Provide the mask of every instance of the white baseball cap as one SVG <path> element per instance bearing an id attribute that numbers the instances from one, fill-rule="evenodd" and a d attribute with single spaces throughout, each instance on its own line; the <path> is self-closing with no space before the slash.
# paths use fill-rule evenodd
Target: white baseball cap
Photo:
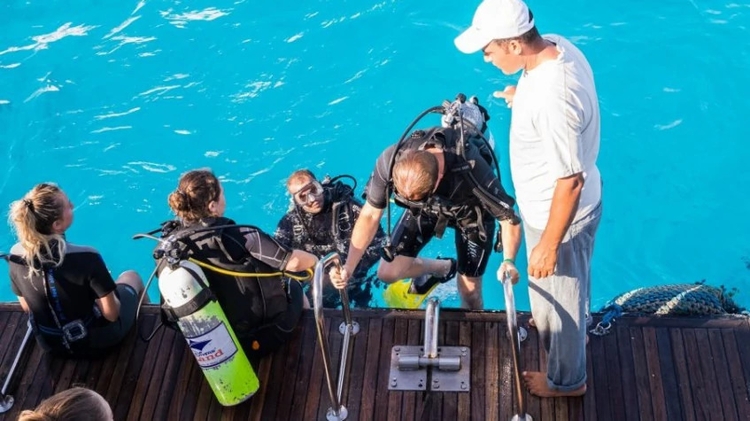
<path id="1" fill-rule="evenodd" d="M 474 53 L 482 49 L 494 40 L 499 39 L 515 38 L 531 30 L 535 24 L 533 17 L 525 3 L 520 0 L 484 0 L 476 9 L 471 26 L 454 40 L 455 45 L 461 52 L 469 54 Z"/>

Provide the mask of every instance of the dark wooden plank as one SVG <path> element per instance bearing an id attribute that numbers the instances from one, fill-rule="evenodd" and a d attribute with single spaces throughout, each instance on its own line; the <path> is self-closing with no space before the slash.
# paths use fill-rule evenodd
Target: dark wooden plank
<path id="1" fill-rule="evenodd" d="M 642 330 L 644 349 L 646 356 L 647 369 L 649 376 L 650 395 L 652 406 L 653 417 L 658 420 L 667 419 L 667 415 L 665 401 L 665 396 L 663 388 L 663 381 L 661 377 L 661 371 L 658 346 L 655 328 L 651 327 L 644 327 Z"/>
<path id="2" fill-rule="evenodd" d="M 701 368 L 701 358 L 703 358 L 704 350 L 698 347 L 700 346 L 696 338 L 696 329 L 681 329 L 682 331 L 688 369 L 688 373 L 691 380 L 692 394 L 695 406 L 695 414 L 697 419 L 702 420 L 711 419 L 715 405 L 713 405 L 711 394 L 708 387 L 706 375 Z M 711 386 L 715 386 L 715 381 Z"/>
<path id="3" fill-rule="evenodd" d="M 706 388 L 710 411 L 710 418 L 716 417 L 723 420 L 729 419 L 723 413 L 723 409 L 721 403 L 720 390 L 718 387 L 718 380 L 712 359 L 725 357 L 722 355 L 713 356 L 711 350 L 711 345 L 708 336 L 708 329 L 695 329 L 696 349 L 704 379 L 710 386 Z"/>
<path id="4" fill-rule="evenodd" d="M 53 358 L 39 349 L 34 339 L 30 339 L 31 343 L 26 350 L 27 354 L 32 348 L 31 355 L 25 365 L 26 369 L 25 372 L 32 372 L 36 371 L 29 387 L 25 389 L 23 399 L 16 399 L 16 405 L 20 405 L 23 409 L 34 408 L 36 403 L 48 396 L 43 394 L 43 390 L 47 385 L 51 391 L 51 381 L 49 381 L 53 375 L 53 360 L 63 360 L 59 358 Z M 59 363 L 57 367 L 62 367 Z"/>
<path id="5" fill-rule="evenodd" d="M 143 396 L 142 409 L 140 412 L 138 419 L 157 419 L 155 413 L 158 401 L 162 394 L 163 384 L 169 383 L 169 379 L 166 375 L 170 360 L 182 358 L 181 352 L 177 355 L 172 355 L 169 351 L 173 349 L 174 342 L 183 340 L 182 335 L 177 336 L 174 330 L 165 328 L 160 331 L 160 333 L 149 342 L 148 353 L 155 352 L 151 368 L 146 371 L 141 370 L 139 385 L 136 389 L 136 396 Z M 155 341 L 159 341 L 158 346 L 153 347 Z M 143 366 L 148 368 L 148 362 Z"/>
<path id="6" fill-rule="evenodd" d="M 5 374 L 10 367 L 13 356 L 5 357 L 9 354 L 15 355 L 15 350 L 9 345 L 12 340 L 12 335 L 8 334 L 5 329 L 9 319 L 12 314 L 17 314 L 17 312 L 7 312 L 0 312 L 0 372 L 4 376 L 1 378 L 5 379 Z M 6 367 L 6 358 L 9 360 Z"/>
<path id="7" fill-rule="evenodd" d="M 527 320 L 521 324 L 519 320 L 519 324 L 525 327 L 527 331 L 527 339 L 521 345 L 521 353 L 522 371 L 541 371 L 540 366 L 540 350 L 539 335 L 537 329 L 529 326 Z M 524 394 L 526 401 L 527 408 L 526 412 L 534 419 L 541 419 L 541 399 L 529 393 L 524 386 Z"/>
<path id="8" fill-rule="evenodd" d="M 502 418 L 509 418 L 510 414 L 508 407 L 512 406 L 511 401 L 511 397 L 505 393 L 501 393 L 500 376 L 500 364 L 503 364 L 503 375 L 510 371 L 510 361 L 506 358 L 501 358 L 500 346 L 507 350 L 509 345 L 509 338 L 503 334 L 501 341 L 500 336 L 501 332 L 505 330 L 503 324 L 496 322 L 484 323 L 485 345 L 483 351 L 483 358 L 485 358 L 485 380 L 484 384 L 485 400 L 485 419 L 499 419 L 500 415 L 500 404 L 504 405 L 504 410 L 508 415 Z M 502 404 L 501 402 L 501 395 L 504 395 Z M 503 392 L 508 389 L 503 388 Z"/>
<path id="9" fill-rule="evenodd" d="M 471 396 L 470 392 L 463 392 L 458 394 L 457 401 L 457 414 L 456 421 L 469 421 L 471 413 Z M 464 347 L 470 348 L 472 341 L 472 334 L 471 323 L 464 321 L 459 322 L 459 340 L 458 345 Z M 470 381 L 470 389 L 476 386 Z M 473 357 L 472 353 L 469 354 Z"/>
<path id="10" fill-rule="evenodd" d="M 200 395 L 202 390 L 207 386 L 202 370 L 198 364 L 188 346 L 188 352 L 190 352 L 190 357 L 193 361 L 190 365 L 190 371 L 184 398 L 181 403 L 181 407 L 178 409 L 179 419 L 198 419 L 197 415 Z"/>
<path id="11" fill-rule="evenodd" d="M 677 379 L 677 370 L 673 356 L 672 344 L 668 328 L 656 328 L 655 333 L 659 359 L 660 373 L 659 378 L 661 379 L 664 396 L 664 401 L 667 420 L 679 420 L 683 419 L 683 411 L 680 402 L 680 391 Z"/>
<path id="12" fill-rule="evenodd" d="M 377 381 L 375 391 L 375 399 L 377 404 L 374 409 L 374 420 L 387 420 L 388 406 L 382 403 L 387 402 L 389 397 L 388 382 L 388 376 L 390 365 L 391 350 L 394 345 L 394 334 L 396 318 L 391 317 L 384 319 L 380 343 L 379 359 L 377 361 Z"/>
<path id="13" fill-rule="evenodd" d="M 115 419 L 122 420 L 127 418 L 132 401 L 137 400 L 133 398 L 137 386 L 141 368 L 145 361 L 152 360 L 153 354 L 147 354 L 148 344 L 136 339 L 131 333 L 125 345 L 132 344 L 133 350 L 130 360 L 123 362 L 124 369 L 120 371 L 121 366 L 119 363 L 115 372 L 121 376 L 119 381 L 113 377 L 113 383 L 108 390 L 108 394 L 111 394 L 117 398 L 107 400 L 114 403 L 112 408 Z M 153 326 L 156 317 L 150 317 L 145 326 Z"/>
<path id="14" fill-rule="evenodd" d="M 554 399 L 541 398 L 537 398 L 540 403 L 540 419 L 549 420 L 555 419 L 556 416 L 555 411 Z M 547 373 L 548 369 L 548 354 L 544 342 L 540 334 L 538 344 L 539 368 L 539 372 Z"/>
<path id="15" fill-rule="evenodd" d="M 373 420 L 375 402 L 375 394 L 377 386 L 378 376 L 378 368 L 379 352 L 387 352 L 390 354 L 391 349 L 383 349 L 380 345 L 380 339 L 382 335 L 383 327 L 383 319 L 379 318 L 369 320 L 370 328 L 366 334 L 368 351 L 365 356 L 365 371 L 362 392 L 362 396 L 359 420 L 363 421 L 368 420 Z"/>
<path id="16" fill-rule="evenodd" d="M 303 333 L 301 329 L 297 328 L 287 343 L 273 354 L 274 362 L 271 369 L 271 375 L 285 378 L 282 382 L 277 381 L 272 383 L 269 387 L 267 400 L 264 404 L 264 418 L 269 419 L 289 419 L 290 411 L 294 403 L 294 389 L 296 382 L 295 376 L 302 346 Z"/>
<path id="17" fill-rule="evenodd" d="M 597 420 L 596 396 L 597 394 L 602 392 L 595 389 L 594 356 L 592 348 L 590 344 L 593 336 L 595 336 L 589 332 L 586 347 L 587 373 L 587 391 L 583 399 L 583 415 L 582 419 L 586 421 Z M 596 319 L 593 326 L 599 321 Z"/>
<path id="18" fill-rule="evenodd" d="M 402 419 L 402 398 L 406 392 L 398 391 L 387 391 L 387 400 L 385 401 L 387 408 L 386 419 L 389 421 L 396 421 Z M 408 320 L 404 319 L 396 319 L 394 323 L 393 346 L 403 346 L 407 345 L 408 324 Z M 385 378 L 381 382 L 385 382 L 387 387 L 389 379 Z M 390 353 L 389 355 L 389 366 L 390 364 Z M 383 375 L 388 375 L 385 371 Z M 382 371 L 385 367 L 381 367 Z"/>
<path id="19" fill-rule="evenodd" d="M 181 371 L 188 371 L 187 365 L 193 362 L 189 359 L 185 359 L 187 350 L 186 343 L 182 335 L 173 331 L 172 347 L 165 351 L 170 357 L 167 363 L 161 387 L 158 392 L 158 397 L 154 409 L 154 419 L 166 419 L 169 414 L 169 407 L 172 400 L 179 398 L 176 391 L 179 387 L 177 381 Z"/>
<path id="20" fill-rule="evenodd" d="M 487 343 L 488 346 L 496 350 L 494 358 L 488 352 L 488 364 L 494 365 L 497 376 L 497 397 L 493 402 L 494 406 L 493 411 L 500 419 L 510 419 L 513 415 L 518 413 L 518 400 L 515 385 L 515 368 L 513 364 L 512 352 L 512 348 L 515 339 L 511 338 L 508 332 L 507 323 L 507 316 L 504 315 L 503 320 L 494 324 L 496 333 L 491 333 L 494 337 L 494 342 Z"/>
<path id="21" fill-rule="evenodd" d="M 456 420 L 458 417 L 458 396 L 460 393 L 448 393 L 443 395 L 443 402 L 442 415 L 444 419 Z M 455 321 L 448 321 L 441 324 L 446 328 L 444 329 L 445 335 L 445 341 L 443 345 L 453 347 L 458 346 L 460 341 L 459 332 L 459 322 Z"/>
<path id="22" fill-rule="evenodd" d="M 738 420 L 737 405 L 734 398 L 734 393 L 730 376 L 730 369 L 727 363 L 727 353 L 724 349 L 723 339 L 720 329 L 708 329 L 708 335 L 713 363 L 713 367 L 717 382 L 716 386 L 720 398 L 725 420 L 730 421 Z"/>
<path id="23" fill-rule="evenodd" d="M 401 420 L 404 421 L 409 421 L 417 419 L 418 404 L 421 404 L 421 393 L 415 392 L 403 392 L 402 401 L 403 408 Z M 419 345 L 423 340 L 423 323 L 417 319 L 407 319 L 408 329 L 406 345 Z"/>
<path id="24" fill-rule="evenodd" d="M 748 319 L 745 328 L 735 330 L 735 335 L 740 356 L 742 362 L 740 366 L 744 375 L 745 383 L 745 390 L 746 406 L 750 400 L 750 319 Z M 750 412 L 744 412 L 744 414 L 750 414 Z M 747 417 L 750 421 L 750 416 Z M 737 370 L 740 370 L 738 366 Z"/>
<path id="25" fill-rule="evenodd" d="M 472 330 L 477 333 L 472 335 L 471 354 L 472 352 L 471 365 L 471 418 L 473 420 L 486 420 L 490 419 L 485 415 L 487 398 L 485 394 L 487 381 L 486 365 L 487 365 L 485 352 L 486 346 L 486 330 L 485 323 L 472 323 Z"/>
<path id="26" fill-rule="evenodd" d="M 146 355 L 147 345 L 137 339 L 133 334 L 121 344 L 121 352 L 125 351 L 130 358 L 118 359 L 107 387 L 105 397 L 111 404 L 115 419 L 125 419 L 132 399 L 132 392 L 135 387 L 140 366 Z M 143 317 L 139 323 L 146 331 L 150 331 L 153 327 L 157 318 L 153 315 L 149 317 Z"/>
<path id="27" fill-rule="evenodd" d="M 609 420 L 614 419 L 613 410 L 614 403 L 622 401 L 622 394 L 612 396 L 612 392 L 609 387 L 609 372 L 612 368 L 608 366 L 605 353 L 603 336 L 591 335 L 589 341 L 589 347 L 591 351 L 591 357 L 593 369 L 593 387 L 597 418 L 589 418 L 587 413 L 587 419 L 597 420 L 598 419 Z M 609 335 L 616 335 L 616 329 L 610 331 Z"/>
<path id="28" fill-rule="evenodd" d="M 322 396 L 328 396 L 328 392 L 325 374 L 325 370 L 322 353 L 320 350 L 320 343 L 316 337 L 315 346 L 316 351 L 313 358 L 312 368 L 310 380 L 311 390 L 312 393 L 307 397 L 304 416 L 303 419 L 320 419 L 319 410 L 320 412 L 320 404 Z M 322 330 L 326 338 L 330 328 L 331 321 L 326 317 Z"/>
<path id="29" fill-rule="evenodd" d="M 639 411 L 638 396 L 636 388 L 636 378 L 635 374 L 636 368 L 633 361 L 633 354 L 631 341 L 630 330 L 625 324 L 618 321 L 617 326 L 612 328 L 615 332 L 602 337 L 605 344 L 605 358 L 607 362 L 608 383 L 610 390 L 611 396 L 621 396 L 623 400 L 613 399 L 612 420 L 638 419 Z"/>
<path id="30" fill-rule="evenodd" d="M 192 370 L 197 364 L 193 355 L 193 354 L 187 346 L 184 346 L 182 353 L 182 364 L 178 373 L 174 381 L 174 390 L 172 399 L 170 400 L 167 412 L 171 419 L 178 419 L 185 400 L 188 394 L 187 390 L 190 385 L 190 379 L 192 376 Z M 180 334 L 177 338 L 185 343 L 184 337 Z"/>
<path id="31" fill-rule="evenodd" d="M 20 380 L 16 389 L 16 402 L 20 402 L 20 408 L 26 409 L 35 408 L 39 395 L 39 388 L 34 381 L 44 354 L 40 347 L 36 346 L 29 346 L 26 350 L 27 355 L 31 351 L 26 363 L 19 367 L 26 367 L 26 370 L 21 369 L 18 373 Z M 22 335 L 26 333 L 23 327 L 24 332 Z"/>
<path id="32" fill-rule="evenodd" d="M 293 392 L 296 396 L 290 409 L 289 419 L 302 419 L 308 397 L 308 390 L 310 387 L 310 379 L 314 355 L 319 352 L 319 347 L 317 341 L 317 333 L 314 318 L 310 313 L 301 321 L 302 331 L 300 349 L 295 385 Z M 358 335 L 359 342 L 366 345 L 366 341 L 360 340 L 366 334 L 361 331 Z M 365 347 L 360 345 L 354 350 L 360 352 Z M 359 344 L 355 341 L 355 346 Z M 361 379 L 361 375 L 357 378 Z"/>
<path id="33" fill-rule="evenodd" d="M 640 419 L 653 419 L 652 401 L 650 391 L 650 383 L 649 379 L 652 373 L 647 363 L 645 346 L 643 335 L 641 329 L 635 328 L 629 328 L 630 334 L 632 351 L 632 355 L 638 401 L 638 407 L 640 415 Z"/>
<path id="34" fill-rule="evenodd" d="M 259 379 L 260 385 L 258 390 L 248 403 L 250 405 L 249 416 L 248 420 L 256 421 L 260 421 L 262 416 L 266 396 L 269 383 L 273 377 L 271 376 L 272 358 L 265 358 L 258 361 L 250 361 Z M 309 391 L 314 393 L 314 387 L 311 383 Z"/>
<path id="35" fill-rule="evenodd" d="M 694 400 L 692 395 L 691 386 L 692 380 L 689 372 L 687 356 L 685 352 L 685 343 L 681 329 L 671 327 L 670 332 L 671 342 L 673 353 L 673 359 L 675 364 L 677 379 L 677 383 L 679 386 L 681 407 L 683 408 L 683 413 L 685 421 L 691 421 L 696 419 Z"/>
<path id="36" fill-rule="evenodd" d="M 729 370 L 734 398 L 737 406 L 737 412 L 742 420 L 750 419 L 750 376 L 744 376 L 740 367 L 743 367 L 742 361 L 740 357 L 739 347 L 750 347 L 750 344 L 740 344 L 735 336 L 735 330 L 731 329 L 721 329 L 726 361 Z"/>

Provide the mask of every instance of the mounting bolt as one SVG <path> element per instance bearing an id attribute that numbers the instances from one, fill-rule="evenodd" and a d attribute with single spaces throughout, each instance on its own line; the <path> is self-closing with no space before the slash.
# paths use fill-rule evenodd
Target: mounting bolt
<path id="1" fill-rule="evenodd" d="M 467 387 L 466 383 L 462 381 L 461 384 L 461 389 L 463 390 L 467 389 Z"/>
<path id="2" fill-rule="evenodd" d="M 391 386 L 393 387 L 397 386 L 397 379 L 394 377 L 391 381 Z"/>

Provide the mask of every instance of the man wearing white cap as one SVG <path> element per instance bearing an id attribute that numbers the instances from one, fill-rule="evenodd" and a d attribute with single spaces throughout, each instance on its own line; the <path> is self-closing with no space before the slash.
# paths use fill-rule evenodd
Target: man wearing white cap
<path id="1" fill-rule="evenodd" d="M 533 14 L 522 0 L 485 0 L 477 8 L 470 28 L 455 39 L 456 48 L 465 53 L 483 52 L 485 61 L 491 63 L 508 75 L 523 71 L 517 85 L 495 93 L 494 97 L 503 98 L 512 110 L 510 128 L 510 154 L 511 174 L 524 227 L 528 258 L 529 290 L 533 318 L 548 354 L 547 372 L 525 372 L 524 377 L 530 392 L 541 397 L 578 396 L 586 392 L 586 317 L 590 287 L 590 268 L 595 236 L 601 216 L 601 179 L 596 163 L 600 140 L 600 114 L 592 71 L 582 52 L 566 39 L 556 35 L 539 36 Z"/>

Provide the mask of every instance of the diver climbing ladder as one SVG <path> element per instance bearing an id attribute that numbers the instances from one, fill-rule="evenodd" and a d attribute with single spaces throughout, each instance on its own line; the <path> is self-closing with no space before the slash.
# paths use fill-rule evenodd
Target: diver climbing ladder
<path id="1" fill-rule="evenodd" d="M 339 290 L 341 298 L 344 320 L 339 327 L 339 332 L 344 336 L 342 344 L 341 359 L 339 368 L 337 388 L 334 393 L 331 359 L 327 338 L 325 334 L 325 322 L 323 317 L 322 290 L 322 281 L 326 268 L 332 264 L 340 267 L 341 261 L 338 253 L 332 252 L 327 255 L 316 264 L 313 280 L 313 302 L 317 334 L 323 359 L 324 371 L 327 383 L 327 387 L 332 406 L 327 410 L 326 419 L 330 421 L 342 421 L 347 418 L 348 412 L 342 401 L 342 394 L 345 377 L 347 373 L 347 364 L 348 356 L 352 346 L 351 338 L 359 332 L 359 323 L 352 321 L 348 295 L 345 289 Z"/>

